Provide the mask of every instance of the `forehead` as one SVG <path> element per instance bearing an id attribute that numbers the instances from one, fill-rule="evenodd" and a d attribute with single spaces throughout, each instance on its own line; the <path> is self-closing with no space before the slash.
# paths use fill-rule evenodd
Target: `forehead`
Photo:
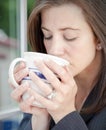
<path id="1" fill-rule="evenodd" d="M 73 25 L 77 22 L 82 22 L 84 20 L 85 22 L 85 17 L 84 17 L 82 9 L 78 6 L 74 4 L 70 3 L 71 4 L 66 4 L 58 6 L 53 6 L 49 8 L 42 10 L 41 15 L 42 24 L 45 25 L 50 24 L 50 23 L 54 25 L 54 24 L 58 25 L 56 24 L 60 24 L 61 21 L 61 24 L 73 24 Z"/>

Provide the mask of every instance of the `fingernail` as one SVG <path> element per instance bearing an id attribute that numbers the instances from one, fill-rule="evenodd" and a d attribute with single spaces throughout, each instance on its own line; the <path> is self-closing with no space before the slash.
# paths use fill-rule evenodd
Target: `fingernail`
<path id="1" fill-rule="evenodd" d="M 26 66 L 24 62 L 21 62 L 21 66 L 24 67 Z"/>

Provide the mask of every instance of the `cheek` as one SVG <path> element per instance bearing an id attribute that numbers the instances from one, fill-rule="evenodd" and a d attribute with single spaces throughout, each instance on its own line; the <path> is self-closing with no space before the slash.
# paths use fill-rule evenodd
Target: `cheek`
<path id="1" fill-rule="evenodd" d="M 87 51 L 87 49 L 84 51 L 80 52 L 79 56 L 80 62 L 80 64 L 84 65 L 86 67 L 91 64 L 91 63 L 94 59 L 96 54 L 96 52 L 95 48 L 92 48 L 88 49 Z"/>
<path id="2" fill-rule="evenodd" d="M 78 44 L 76 44 L 76 50 L 77 54 L 75 55 L 77 55 L 79 60 L 82 60 L 83 63 L 83 60 L 87 62 L 88 61 L 89 63 L 90 59 L 92 61 L 94 59 L 96 51 L 96 43 L 95 43 L 93 35 L 89 35 L 91 36 L 86 36 L 79 40 Z"/>
<path id="3" fill-rule="evenodd" d="M 72 62 L 72 65 L 73 75 L 75 75 L 81 72 L 87 68 L 92 63 L 95 58 L 96 52 L 95 46 L 96 45 L 92 44 L 88 46 L 86 46 L 82 45 L 84 46 L 74 47 L 72 51 L 69 52 L 71 56 L 70 57 L 70 62 Z"/>

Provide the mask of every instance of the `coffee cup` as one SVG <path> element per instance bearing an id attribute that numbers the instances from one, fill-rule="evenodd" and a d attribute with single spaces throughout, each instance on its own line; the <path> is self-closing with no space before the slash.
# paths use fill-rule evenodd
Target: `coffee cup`
<path id="1" fill-rule="evenodd" d="M 22 58 L 20 57 L 17 58 L 12 61 L 9 67 L 9 78 L 11 82 L 14 87 L 18 87 L 20 85 L 15 81 L 14 74 L 14 69 L 16 65 L 20 62 L 25 62 L 27 68 L 31 71 L 32 71 L 46 83 L 49 84 L 50 88 L 51 86 L 49 82 L 48 82 L 46 78 L 38 69 L 35 65 L 34 63 L 35 59 L 37 61 L 47 59 L 53 60 L 53 61 L 62 66 L 67 65 L 70 63 L 64 59 L 48 54 L 41 53 L 35 52 L 24 52 L 24 54 Z M 38 86 L 36 86 L 36 84 L 32 82 L 29 76 L 27 76 L 23 78 L 21 82 L 21 83 L 28 82 L 29 82 L 30 86 L 34 89 L 40 94 L 43 95 L 43 94 L 40 90 Z M 25 93 L 22 98 L 24 99 L 22 100 L 26 100 L 29 96 L 28 93 Z M 33 104 L 34 105 L 40 107 L 44 107 L 41 104 L 35 101 Z"/>

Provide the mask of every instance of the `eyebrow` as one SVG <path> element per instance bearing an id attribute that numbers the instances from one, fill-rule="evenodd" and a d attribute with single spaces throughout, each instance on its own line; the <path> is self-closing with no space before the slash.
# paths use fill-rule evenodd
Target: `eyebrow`
<path id="1" fill-rule="evenodd" d="M 50 30 L 44 27 L 41 27 L 41 29 L 48 31 L 50 31 Z"/>
<path id="2" fill-rule="evenodd" d="M 68 27 L 65 27 L 58 30 L 62 31 L 69 30 L 73 30 L 78 31 L 80 29 Z M 41 29 L 43 29 L 47 31 L 51 31 L 50 30 L 42 26 Z"/>
<path id="3" fill-rule="evenodd" d="M 80 29 L 69 27 L 65 27 L 60 29 L 58 29 L 63 31 L 66 30 L 78 30 Z"/>

